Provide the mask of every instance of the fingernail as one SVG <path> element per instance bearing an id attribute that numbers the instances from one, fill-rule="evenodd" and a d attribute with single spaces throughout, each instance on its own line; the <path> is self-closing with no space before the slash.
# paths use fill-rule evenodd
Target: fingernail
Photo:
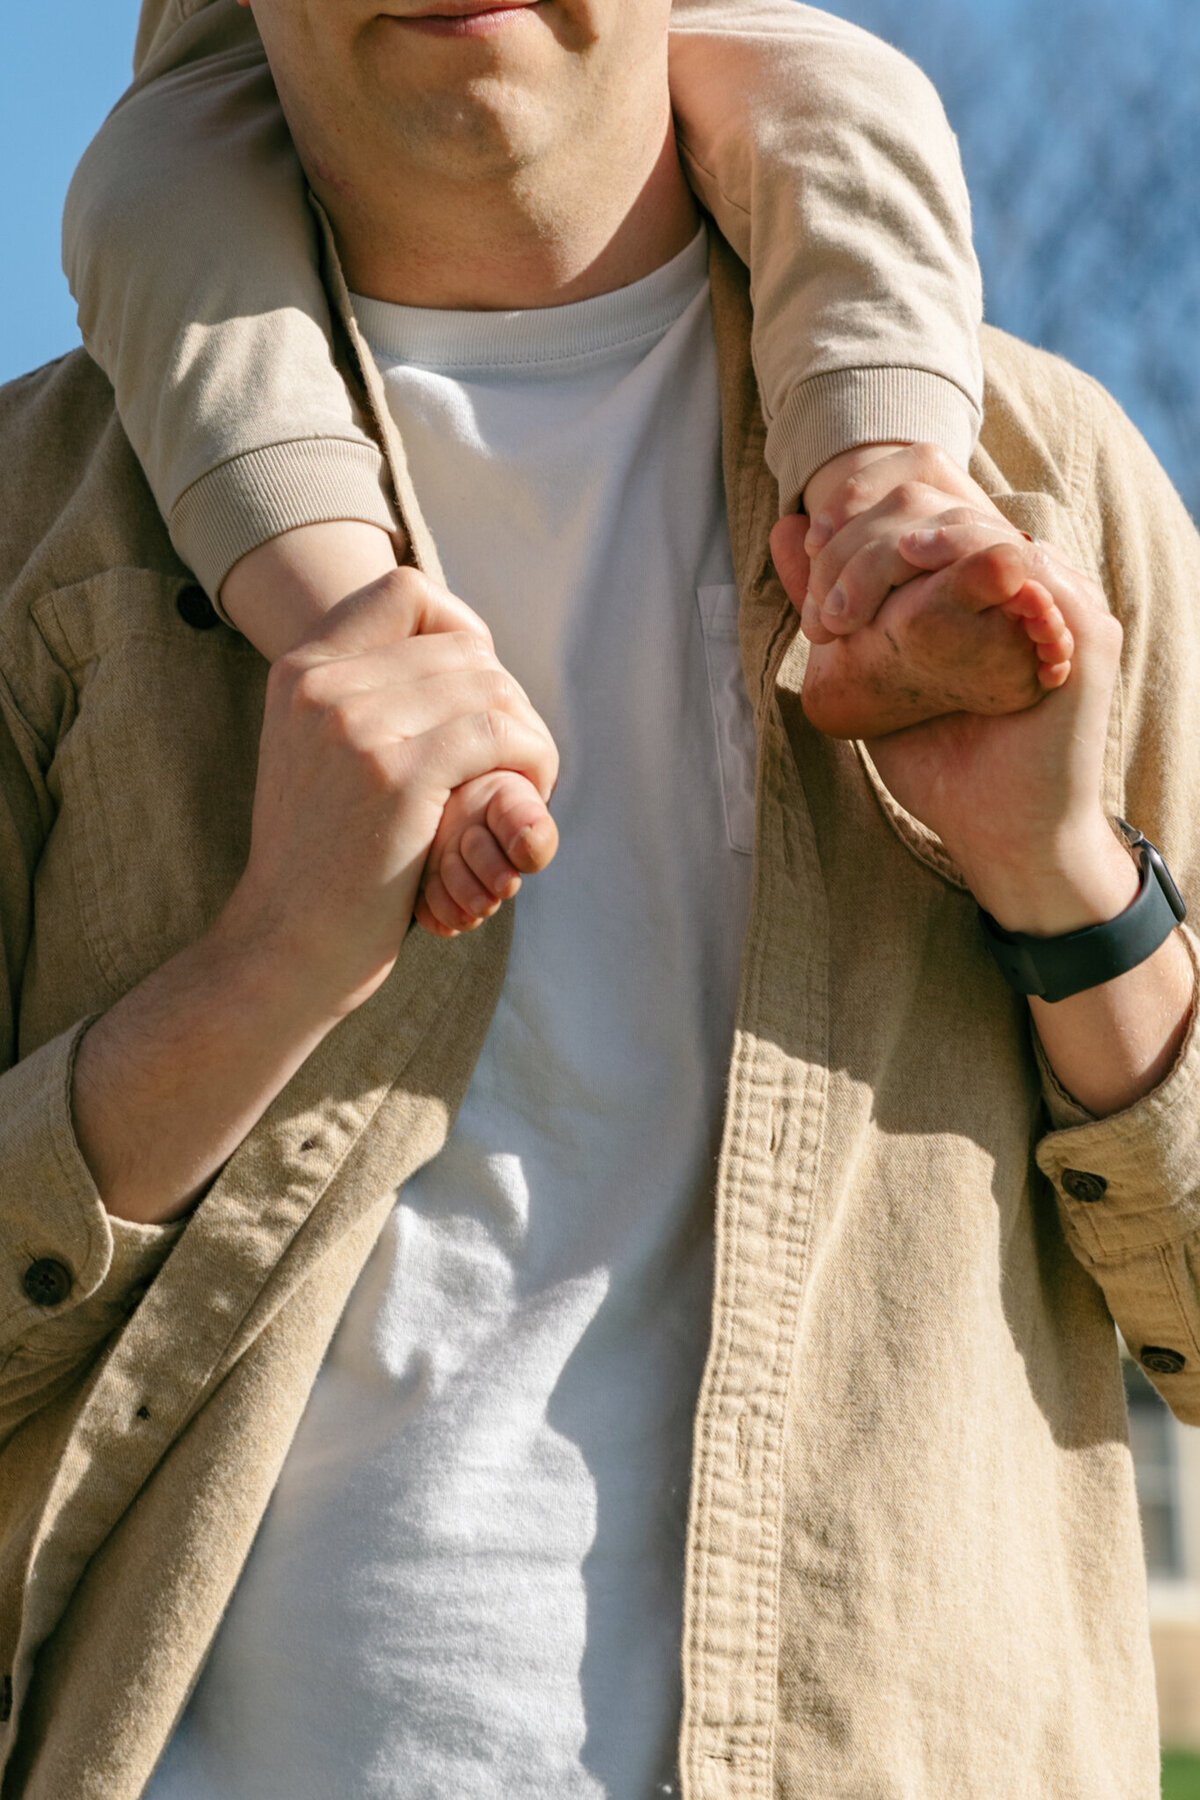
<path id="1" fill-rule="evenodd" d="M 819 551 L 835 536 L 832 522 L 827 515 L 822 514 L 812 521 L 806 539 L 806 547 L 813 551 Z"/>
<path id="2" fill-rule="evenodd" d="M 827 615 L 835 617 L 843 615 L 847 609 L 847 596 L 839 583 L 833 587 L 826 598 L 822 611 Z"/>
<path id="3" fill-rule="evenodd" d="M 939 531 L 932 529 L 918 529 L 905 534 L 906 541 L 910 543 L 913 548 L 924 550 L 933 548 L 939 541 Z"/>

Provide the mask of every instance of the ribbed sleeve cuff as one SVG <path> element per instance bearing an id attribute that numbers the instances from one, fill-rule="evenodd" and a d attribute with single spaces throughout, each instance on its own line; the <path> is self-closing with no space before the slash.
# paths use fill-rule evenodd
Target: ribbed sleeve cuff
<path id="1" fill-rule="evenodd" d="M 32 1327 L 43 1327 L 89 1298 L 118 1299 L 152 1275 L 182 1229 L 182 1223 L 154 1227 L 115 1219 L 106 1212 L 76 1140 L 71 1111 L 71 1093 L 75 1056 L 89 1020 L 83 1020 L 21 1061 L 0 1078 L 0 1324 L 0 1341 L 18 1339 Z M 34 1304 L 24 1286 L 32 1265 L 49 1261 L 63 1271 L 63 1301 L 52 1306 Z"/>
<path id="2" fill-rule="evenodd" d="M 392 533 L 398 529 L 383 456 L 373 444 L 358 440 L 323 437 L 282 442 L 243 453 L 224 462 L 189 486 L 172 508 L 168 527 L 177 550 L 216 603 L 225 576 L 240 558 L 264 542 L 303 525 L 345 520 L 362 521 Z"/>
<path id="3" fill-rule="evenodd" d="M 873 443 L 937 443 L 965 469 L 973 450 L 981 422 L 978 409 L 966 393 L 948 378 L 920 369 L 901 367 L 866 367 L 825 372 L 811 377 L 792 390 L 768 428 L 766 456 L 780 487 L 780 515 L 796 511 L 807 482 L 826 462 L 852 449 Z"/>
<path id="4" fill-rule="evenodd" d="M 1200 1029 L 1195 1018 L 1173 1069 L 1158 1086 L 1127 1110 L 1105 1118 L 1094 1118 L 1060 1087 L 1043 1060 L 1043 1089 L 1055 1129 L 1041 1140 L 1037 1150 L 1038 1165 L 1055 1186 L 1068 1228 L 1088 1259 L 1100 1265 L 1163 1246 L 1181 1243 L 1200 1230 Z M 1199 966 L 1197 940 L 1186 927 L 1182 934 L 1195 968 Z"/>

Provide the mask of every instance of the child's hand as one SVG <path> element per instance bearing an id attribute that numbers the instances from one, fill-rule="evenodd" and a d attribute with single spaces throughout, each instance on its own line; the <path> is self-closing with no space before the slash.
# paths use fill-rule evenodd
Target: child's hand
<path id="1" fill-rule="evenodd" d="M 464 784 L 451 795 L 427 859 L 414 916 L 422 928 L 447 939 L 478 926 L 519 890 L 521 875 L 541 872 L 552 860 L 558 845 L 558 831 L 537 789 L 523 776 L 506 771 L 497 771 Z"/>

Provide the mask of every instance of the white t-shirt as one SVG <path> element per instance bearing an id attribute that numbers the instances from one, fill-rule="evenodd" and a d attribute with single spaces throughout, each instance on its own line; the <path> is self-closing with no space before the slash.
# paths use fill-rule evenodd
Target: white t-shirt
<path id="1" fill-rule="evenodd" d="M 487 618 L 501 659 L 524 685 L 560 745 L 559 857 L 517 897 L 511 960 L 501 1002 L 445 1150 L 406 1186 L 348 1305 L 197 1691 L 150 1790 L 153 1800 L 642 1800 L 674 1789 L 683 1557 L 693 1413 L 709 1330 L 712 1184 L 749 892 L 754 736 L 741 672 L 720 469 L 718 393 L 702 234 L 678 258 L 634 286 L 573 306 L 515 314 L 457 314 L 357 303 L 451 587 Z"/>

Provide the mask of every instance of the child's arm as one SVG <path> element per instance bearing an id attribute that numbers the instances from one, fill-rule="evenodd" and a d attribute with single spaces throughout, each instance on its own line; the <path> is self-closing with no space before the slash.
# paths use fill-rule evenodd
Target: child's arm
<path id="1" fill-rule="evenodd" d="M 266 634 L 275 645 L 297 577 L 296 608 L 329 605 L 355 584 L 305 580 L 301 566 L 322 534 L 258 555 L 245 604 L 225 577 L 242 556 L 293 528 L 335 521 L 375 528 L 353 536 L 364 557 L 387 557 L 384 535 L 395 529 L 381 457 L 332 361 L 329 316 L 303 184 L 249 12 L 229 0 L 206 0 L 180 25 L 163 0 L 148 0 L 139 37 L 139 78 L 85 156 L 68 197 L 64 253 L 87 344 L 112 378 L 122 418 L 182 555 L 238 621 L 256 592 L 279 591 Z M 932 87 L 900 54 L 853 27 L 789 0 L 689 0 L 676 6 L 671 75 L 688 169 L 726 236 L 750 262 L 756 302 L 755 353 L 770 425 L 768 452 L 788 508 L 820 465 L 860 444 L 928 439 L 965 461 L 979 416 L 978 278 L 957 151 Z"/>

